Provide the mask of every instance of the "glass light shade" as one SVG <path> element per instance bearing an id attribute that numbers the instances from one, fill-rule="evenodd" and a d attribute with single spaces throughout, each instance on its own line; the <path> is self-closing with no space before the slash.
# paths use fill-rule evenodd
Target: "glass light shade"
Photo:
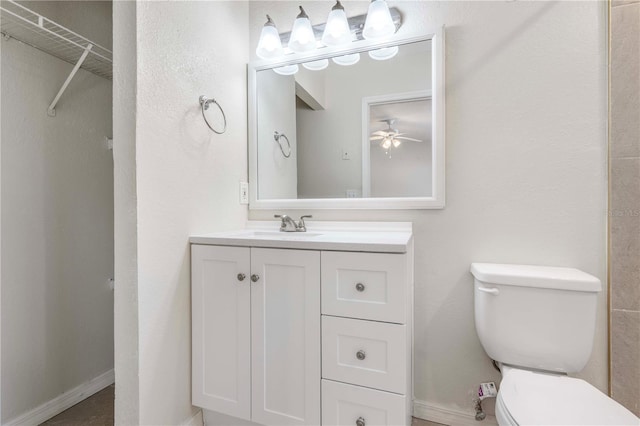
<path id="1" fill-rule="evenodd" d="M 370 3 L 362 35 L 366 39 L 379 39 L 387 37 L 394 34 L 396 29 L 394 24 L 387 4 L 385 0 L 374 0 Z"/>
<path id="2" fill-rule="evenodd" d="M 393 139 L 392 143 L 395 148 L 399 147 L 401 145 L 401 141 L 397 139 Z"/>
<path id="3" fill-rule="evenodd" d="M 381 145 L 381 147 L 384 149 L 389 149 L 391 145 L 391 140 L 387 138 L 386 137 Z"/>
<path id="4" fill-rule="evenodd" d="M 345 55 L 341 56 L 332 58 L 333 62 L 339 65 L 346 66 L 348 66 L 356 64 L 360 59 L 360 53 L 356 53 L 354 54 Z"/>
<path id="5" fill-rule="evenodd" d="M 269 16 L 267 15 L 268 20 L 263 27 L 256 51 L 257 56 L 262 59 L 270 59 L 282 56 L 284 52 L 282 46 L 279 34 L 275 25 Z"/>
<path id="6" fill-rule="evenodd" d="M 353 37 L 352 36 L 347 18 L 344 9 L 338 1 L 329 14 L 322 37 L 322 42 L 328 46 L 338 46 L 347 44 L 351 42 Z"/>
<path id="7" fill-rule="evenodd" d="M 287 76 L 296 74 L 299 70 L 299 68 L 297 64 L 292 64 L 294 65 L 288 65 L 276 68 L 272 70 L 278 74 Z"/>
<path id="8" fill-rule="evenodd" d="M 399 46 L 393 46 L 391 47 L 383 48 L 370 51 L 368 53 L 371 58 L 375 60 L 385 60 L 390 59 L 397 55 L 399 51 Z"/>
<path id="9" fill-rule="evenodd" d="M 294 22 L 288 47 L 293 51 L 298 53 L 307 52 L 316 48 L 316 39 L 310 21 L 303 8 L 300 6 L 301 11 Z"/>
<path id="10" fill-rule="evenodd" d="M 322 59 L 317 61 L 307 62 L 302 64 L 304 68 L 314 71 L 322 70 L 328 67 L 329 63 L 328 59 Z"/>

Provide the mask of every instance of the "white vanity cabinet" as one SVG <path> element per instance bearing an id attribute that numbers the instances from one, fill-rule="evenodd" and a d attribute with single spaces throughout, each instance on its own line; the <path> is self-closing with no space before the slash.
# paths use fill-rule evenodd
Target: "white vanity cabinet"
<path id="1" fill-rule="evenodd" d="M 261 425 L 411 425 L 412 381 L 413 250 L 410 232 L 317 232 L 304 235 L 273 235 L 267 232 L 226 233 L 192 238 L 192 342 L 193 358 L 192 401 L 194 405 Z"/>
<path id="2" fill-rule="evenodd" d="M 270 425 L 307 425 L 320 424 L 320 293 L 319 273 L 320 255 L 318 251 L 236 247 L 208 245 L 192 245 L 192 403 L 197 406 L 261 424 Z"/>

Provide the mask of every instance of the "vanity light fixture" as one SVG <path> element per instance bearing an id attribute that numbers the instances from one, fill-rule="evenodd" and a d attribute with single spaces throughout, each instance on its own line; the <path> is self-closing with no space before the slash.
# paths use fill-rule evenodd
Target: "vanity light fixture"
<path id="1" fill-rule="evenodd" d="M 370 51 L 368 53 L 371 58 L 375 60 L 387 60 L 392 58 L 398 54 L 399 50 L 399 46 L 393 46 L 391 47 L 383 48 Z"/>
<path id="2" fill-rule="evenodd" d="M 333 62 L 339 65 L 346 66 L 348 66 L 356 64 L 360 59 L 360 54 L 358 53 L 353 53 L 355 54 L 350 54 L 336 57 L 332 58 Z"/>
<path id="3" fill-rule="evenodd" d="M 328 67 L 329 63 L 328 59 L 320 59 L 322 60 L 317 60 L 315 61 L 302 63 L 303 67 L 310 70 L 315 71 L 323 70 L 324 69 Z"/>
<path id="4" fill-rule="evenodd" d="M 319 46 L 315 34 L 322 31 L 321 44 L 328 46 L 345 46 L 354 41 L 361 39 L 382 39 L 394 34 L 401 24 L 401 14 L 396 8 L 389 8 L 385 0 L 372 0 L 367 15 L 360 15 L 348 18 L 340 1 L 338 0 L 328 15 L 326 23 L 312 26 L 309 18 L 302 6 L 299 6 L 300 12 L 297 16 L 291 32 L 279 34 L 271 17 L 267 14 L 267 21 L 263 26 L 256 53 L 260 59 L 273 59 L 285 56 L 285 50 L 282 43 L 287 43 L 288 50 L 295 53 L 303 53 L 312 51 Z M 385 60 L 394 57 L 398 51 L 398 47 L 388 47 L 369 52 L 369 56 L 376 60 Z M 344 66 L 348 66 L 358 63 L 360 59 L 360 53 L 355 53 L 332 58 L 334 63 Z M 325 69 L 329 63 L 328 59 L 323 59 L 301 64 L 307 69 L 315 71 Z M 276 73 L 284 75 L 293 75 L 300 69 L 297 65 L 287 65 L 274 69 Z"/>
<path id="5" fill-rule="evenodd" d="M 389 8 L 385 0 L 372 0 L 369 7 L 362 35 L 366 40 L 375 40 L 385 38 L 394 34 L 396 30 Z"/>
<path id="6" fill-rule="evenodd" d="M 293 65 L 288 65 L 276 68 L 273 69 L 274 72 L 278 74 L 287 76 L 296 74 L 298 72 L 299 68 L 297 64 L 291 64 Z"/>
<path id="7" fill-rule="evenodd" d="M 267 21 L 263 26 L 257 48 L 256 49 L 256 55 L 262 59 L 269 59 L 278 57 L 283 55 L 284 52 L 279 34 L 274 22 L 269 15 L 266 15 Z"/>
<path id="8" fill-rule="evenodd" d="M 349 44 L 353 39 L 353 35 L 352 35 L 344 8 L 339 0 L 338 0 L 329 13 L 322 37 L 322 42 L 327 46 L 339 46 Z"/>
<path id="9" fill-rule="evenodd" d="M 316 38 L 308 16 L 301 5 L 299 6 L 300 12 L 294 22 L 288 46 L 293 52 L 301 53 L 310 51 L 316 48 Z"/>

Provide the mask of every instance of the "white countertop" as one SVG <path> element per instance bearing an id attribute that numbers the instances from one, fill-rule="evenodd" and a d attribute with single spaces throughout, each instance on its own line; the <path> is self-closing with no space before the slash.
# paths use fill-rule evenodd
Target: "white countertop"
<path id="1" fill-rule="evenodd" d="M 245 229 L 240 230 L 190 236 L 190 243 L 195 244 L 298 249 L 368 252 L 397 253 L 406 253 L 412 237 L 412 224 L 408 222 L 319 222 L 307 221 L 307 232 L 279 232 L 280 220 L 275 221 L 248 221 Z"/>

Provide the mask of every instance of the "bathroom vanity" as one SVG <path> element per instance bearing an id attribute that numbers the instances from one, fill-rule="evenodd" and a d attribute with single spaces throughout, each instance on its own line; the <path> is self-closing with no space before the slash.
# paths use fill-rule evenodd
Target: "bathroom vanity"
<path id="1" fill-rule="evenodd" d="M 411 424 L 412 370 L 413 243 L 410 223 L 309 223 L 307 232 L 279 232 L 276 222 L 249 222 L 246 230 L 191 237 L 192 293 L 192 403 L 196 406 L 262 425 L 407 425 Z"/>

